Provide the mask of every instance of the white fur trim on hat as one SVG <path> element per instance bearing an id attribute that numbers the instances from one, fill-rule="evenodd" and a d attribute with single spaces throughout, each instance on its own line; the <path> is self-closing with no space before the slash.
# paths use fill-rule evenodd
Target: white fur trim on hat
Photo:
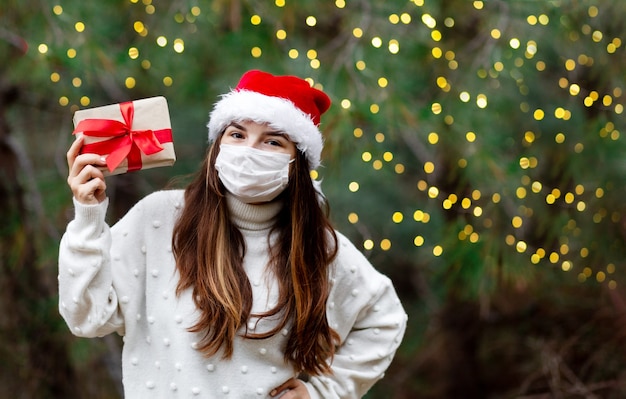
<path id="1" fill-rule="evenodd" d="M 289 100 L 279 97 L 268 96 L 257 92 L 245 90 L 234 90 L 224 95 L 215 105 L 210 115 L 208 126 L 209 133 L 208 137 L 210 142 L 215 141 L 219 135 L 231 122 L 248 120 L 258 123 L 268 123 L 272 128 L 285 132 L 296 145 L 298 149 L 306 155 L 310 168 L 314 169 L 319 166 L 323 144 L 323 136 L 309 115 L 303 112 Z"/>

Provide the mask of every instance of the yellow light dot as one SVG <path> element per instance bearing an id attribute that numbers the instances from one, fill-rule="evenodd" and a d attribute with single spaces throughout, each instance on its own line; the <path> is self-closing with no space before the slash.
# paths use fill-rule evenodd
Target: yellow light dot
<path id="1" fill-rule="evenodd" d="M 544 111 L 542 109 L 538 109 L 534 111 L 533 116 L 535 120 L 540 121 L 538 120 L 543 120 L 545 115 Z"/>
<path id="2" fill-rule="evenodd" d="M 483 108 L 483 109 L 487 107 L 487 96 L 483 94 L 479 94 L 477 97 L 476 103 L 479 108 Z"/>
<path id="3" fill-rule="evenodd" d="M 168 87 L 172 86 L 173 82 L 173 79 L 169 76 L 165 76 L 167 77 L 164 77 L 162 81 L 163 81 L 164 86 Z"/>
<path id="4" fill-rule="evenodd" d="M 61 96 L 59 99 L 59 104 L 62 106 L 67 106 L 69 103 L 69 99 L 65 96 Z"/>
<path id="5" fill-rule="evenodd" d="M 394 167 L 394 172 L 397 174 L 403 174 L 405 171 L 405 166 L 402 164 L 396 164 Z"/>
<path id="6" fill-rule="evenodd" d="M 63 12 L 63 10 L 62 6 L 58 5 L 55 5 L 52 10 L 53 10 L 53 13 L 58 16 L 59 14 L 60 16 Z"/>
<path id="7" fill-rule="evenodd" d="M 570 95 L 575 96 L 579 94 L 580 92 L 580 86 L 577 84 L 571 84 L 569 89 Z"/>
<path id="8" fill-rule="evenodd" d="M 89 97 L 86 96 L 82 96 L 80 100 L 80 104 L 83 106 L 88 106 L 90 104 L 90 100 Z"/>
<path id="9" fill-rule="evenodd" d="M 380 87 L 383 88 L 387 87 L 388 83 L 388 80 L 384 77 L 380 77 L 377 82 Z"/>
<path id="10" fill-rule="evenodd" d="M 74 27 L 77 32 L 83 32 L 85 29 L 85 24 L 82 22 L 76 22 Z"/>
<path id="11" fill-rule="evenodd" d="M 378 104 L 371 104 L 370 108 L 370 112 L 373 114 L 377 114 L 378 113 L 380 109 Z"/>
<path id="12" fill-rule="evenodd" d="M 501 37 L 501 33 L 499 29 L 495 28 L 493 29 L 492 29 L 490 33 L 491 33 L 491 37 L 495 39 L 499 39 Z"/>
<path id="13" fill-rule="evenodd" d="M 297 59 L 299 55 L 299 53 L 297 49 L 290 49 L 288 53 L 288 56 L 292 59 Z"/>
<path id="14" fill-rule="evenodd" d="M 362 137 L 364 132 L 363 131 L 361 128 L 355 128 L 353 131 L 353 133 L 354 137 L 358 138 Z"/>
<path id="15" fill-rule="evenodd" d="M 306 24 L 311 27 L 315 26 L 317 22 L 316 18 L 313 16 L 308 16 L 306 19 Z"/>
<path id="16" fill-rule="evenodd" d="M 348 221 L 352 224 L 357 224 L 359 219 L 358 214 L 357 214 L 353 212 L 348 215 Z"/>
<path id="17" fill-rule="evenodd" d="M 351 106 L 351 101 L 348 99 L 343 99 L 340 104 L 343 109 L 349 109 Z"/>
<path id="18" fill-rule="evenodd" d="M 82 84 L 82 79 L 78 78 L 80 77 L 76 77 L 72 79 L 72 85 L 77 88 L 81 86 Z"/>
<path id="19" fill-rule="evenodd" d="M 142 60 L 141 63 L 142 68 L 146 70 L 150 69 L 151 67 L 151 62 L 148 60 Z"/>
<path id="20" fill-rule="evenodd" d="M 394 212 L 392 216 L 392 221 L 395 223 L 400 223 L 402 222 L 404 217 L 402 213 L 400 212 Z"/>
<path id="21" fill-rule="evenodd" d="M 385 141 L 385 135 L 383 133 L 379 132 L 380 133 L 376 133 L 375 138 L 376 142 L 381 143 Z"/>
<path id="22" fill-rule="evenodd" d="M 383 239 L 380 244 L 380 248 L 384 251 L 391 249 L 391 241 L 388 239 Z"/>
<path id="23" fill-rule="evenodd" d="M 438 197 L 439 192 L 438 188 L 437 188 L 433 186 L 428 189 L 428 196 L 433 199 Z"/>
<path id="24" fill-rule="evenodd" d="M 364 249 L 369 250 L 373 249 L 374 245 L 374 242 L 372 240 L 368 239 L 369 240 L 365 240 L 363 244 Z"/>
<path id="25" fill-rule="evenodd" d="M 462 102 L 466 103 L 470 101 L 471 97 L 469 93 L 465 91 L 464 91 L 460 93 L 459 97 Z"/>
<path id="26" fill-rule="evenodd" d="M 475 133 L 470 131 L 471 132 L 467 132 L 465 137 L 468 142 L 474 142 L 476 139 L 476 135 Z"/>
<path id="27" fill-rule="evenodd" d="M 77 51 L 75 49 L 71 48 L 67 50 L 67 57 L 71 59 L 75 58 L 77 54 Z"/>
<path id="28" fill-rule="evenodd" d="M 156 40 L 157 45 L 161 47 L 165 47 L 167 44 L 167 38 L 163 36 L 158 36 Z"/>
<path id="29" fill-rule="evenodd" d="M 554 252 L 552 252 L 549 256 L 549 261 L 554 264 L 555 264 L 559 261 L 560 257 L 558 253 Z"/>
<path id="30" fill-rule="evenodd" d="M 353 36 L 357 38 L 361 38 L 363 35 L 363 31 L 362 29 L 357 27 L 358 28 L 354 28 L 352 32 Z"/>
<path id="31" fill-rule="evenodd" d="M 282 40 L 286 39 L 287 35 L 286 31 L 282 29 L 279 29 L 276 33 L 276 35 L 277 39 Z"/>
<path id="32" fill-rule="evenodd" d="M 604 282 L 606 278 L 606 274 L 602 271 L 599 271 L 596 275 L 596 280 L 599 282 Z"/>
<path id="33" fill-rule="evenodd" d="M 132 47 L 128 49 L 128 54 L 131 59 L 137 59 L 139 56 L 139 51 L 136 47 Z"/>
<path id="34" fill-rule="evenodd" d="M 561 265 L 561 269 L 565 272 L 569 271 L 571 270 L 573 266 L 571 261 L 564 261 Z"/>
<path id="35" fill-rule="evenodd" d="M 372 167 L 376 170 L 381 170 L 383 166 L 383 165 L 382 161 L 378 160 L 375 160 L 372 165 Z"/>
<path id="36" fill-rule="evenodd" d="M 437 115 L 441 113 L 442 111 L 442 107 L 440 103 L 433 103 L 431 106 L 431 110 L 433 114 Z"/>
<path id="37" fill-rule="evenodd" d="M 435 168 L 434 163 L 429 161 L 424 164 L 423 168 L 425 172 L 425 173 L 430 174 L 434 172 Z"/>
<path id="38" fill-rule="evenodd" d="M 388 19 L 389 19 L 389 22 L 393 24 L 398 24 L 400 21 L 400 17 L 396 14 L 391 14 Z"/>
<path id="39" fill-rule="evenodd" d="M 413 215 L 414 220 L 418 222 L 423 221 L 424 217 L 424 212 L 420 210 L 416 210 Z"/>
<path id="40" fill-rule="evenodd" d="M 414 239 L 414 245 L 418 247 L 423 245 L 424 243 L 424 238 L 421 236 L 416 236 Z"/>
<path id="41" fill-rule="evenodd" d="M 461 201 L 461 207 L 464 209 L 469 209 L 471 206 L 471 200 L 468 198 L 463 198 Z"/>
<path id="42" fill-rule="evenodd" d="M 38 49 L 38 51 L 42 54 L 44 54 L 48 52 L 48 47 L 47 45 L 42 43 L 43 44 L 39 44 Z"/>
<path id="43" fill-rule="evenodd" d="M 516 244 L 516 248 L 517 252 L 522 253 L 526 251 L 527 249 L 527 244 L 523 241 L 518 241 Z"/>
<path id="44" fill-rule="evenodd" d="M 310 175 L 312 180 L 317 180 L 319 176 L 319 174 L 317 170 L 311 170 Z"/>
<path id="45" fill-rule="evenodd" d="M 402 23 L 407 24 L 409 24 L 411 21 L 411 15 L 407 13 L 402 13 L 400 17 Z"/>
<path id="46" fill-rule="evenodd" d="M 349 191 L 353 192 L 357 192 L 359 189 L 359 183 L 357 182 L 350 182 L 348 186 Z"/>
<path id="47" fill-rule="evenodd" d="M 382 39 L 379 37 L 373 37 L 371 41 L 372 46 L 376 48 L 380 48 L 382 45 Z"/>
<path id="48" fill-rule="evenodd" d="M 433 255 L 437 257 L 441 256 L 443 253 L 443 247 L 439 245 L 436 245 L 433 249 Z"/>
<path id="49" fill-rule="evenodd" d="M 371 153 L 366 151 L 362 153 L 361 157 L 364 162 L 370 162 L 372 159 L 372 155 Z"/>
<path id="50" fill-rule="evenodd" d="M 442 37 L 442 35 L 440 31 L 438 30 L 433 30 L 431 33 L 431 37 L 433 40 L 433 41 L 437 42 L 441 41 Z"/>
<path id="51" fill-rule="evenodd" d="M 435 28 L 436 26 L 436 20 L 429 14 L 426 13 L 422 15 L 422 21 L 425 25 L 431 29 Z"/>
<path id="52" fill-rule="evenodd" d="M 397 40 L 393 39 L 392 41 L 391 39 L 388 45 L 388 51 L 393 54 L 397 54 L 399 52 L 400 48 L 399 42 Z"/>
<path id="53" fill-rule="evenodd" d="M 258 58 L 262 56 L 262 51 L 260 47 L 253 47 L 251 50 L 251 54 L 254 58 Z"/>
<path id="54" fill-rule="evenodd" d="M 138 33 L 140 33 L 145 30 L 145 25 L 140 21 L 135 21 L 133 25 L 133 29 Z"/>
<path id="55" fill-rule="evenodd" d="M 576 63 L 573 59 L 567 59 L 565 62 L 565 66 L 566 70 L 571 71 L 572 71 L 575 69 Z"/>
<path id="56" fill-rule="evenodd" d="M 518 49 L 519 48 L 521 44 L 520 40 L 516 38 L 512 38 L 509 42 L 510 47 L 514 49 Z"/>
<path id="57" fill-rule="evenodd" d="M 125 80 L 125 86 L 129 89 L 130 89 L 134 88 L 136 84 L 136 80 L 132 77 L 127 77 Z"/>
<path id="58" fill-rule="evenodd" d="M 603 35 L 603 33 L 597 30 L 595 31 L 594 31 L 592 35 L 592 39 L 594 42 L 598 42 L 602 41 Z"/>
<path id="59" fill-rule="evenodd" d="M 555 138 L 555 142 L 561 144 L 564 142 L 565 142 L 565 135 L 562 133 L 560 132 L 556 134 Z"/>
<path id="60" fill-rule="evenodd" d="M 182 53 L 184 50 L 184 42 L 182 39 L 178 38 L 174 40 L 174 42 L 173 47 L 175 52 L 180 53 Z"/>
<path id="61" fill-rule="evenodd" d="M 435 132 L 430 132 L 428 136 L 428 142 L 433 145 L 436 144 L 439 140 L 439 135 Z"/>
<path id="62" fill-rule="evenodd" d="M 522 218 L 518 216 L 514 216 L 516 217 L 513 217 L 512 222 L 511 222 L 513 227 L 515 228 L 519 228 L 522 226 L 523 222 Z"/>
<path id="63" fill-rule="evenodd" d="M 252 15 L 250 20 L 251 24 L 256 26 L 261 24 L 262 20 L 260 16 L 255 14 L 256 15 Z"/>
<path id="64" fill-rule="evenodd" d="M 366 67 L 366 63 L 364 61 L 360 60 L 356 62 L 355 65 L 358 70 L 363 71 Z"/>
<path id="65" fill-rule="evenodd" d="M 53 72 L 50 76 L 50 80 L 55 83 L 59 82 L 60 80 L 60 74 L 56 72 Z"/>
<path id="66" fill-rule="evenodd" d="M 192 15 L 197 17 L 198 16 L 201 14 L 201 10 L 200 7 L 196 6 L 193 6 L 191 9 L 191 11 Z"/>
<path id="67" fill-rule="evenodd" d="M 388 151 L 383 154 L 383 159 L 387 162 L 391 162 L 393 159 L 393 153 L 392 153 Z"/>

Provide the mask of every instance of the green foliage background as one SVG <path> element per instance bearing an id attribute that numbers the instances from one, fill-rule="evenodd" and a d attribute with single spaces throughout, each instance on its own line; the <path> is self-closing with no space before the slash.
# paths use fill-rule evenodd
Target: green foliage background
<path id="1" fill-rule="evenodd" d="M 112 223 L 143 195 L 170 185 L 172 178 L 193 172 L 205 154 L 207 116 L 217 96 L 229 90 L 245 70 L 255 68 L 310 78 L 332 97 L 334 105 L 322 121 L 326 139 L 324 167 L 318 170 L 337 227 L 361 246 L 374 265 L 393 279 L 411 319 L 407 335 L 388 374 L 367 396 L 373 398 L 621 398 L 626 394 L 625 356 L 626 314 L 624 266 L 626 150 L 624 114 L 626 3 L 606 0 L 495 0 L 279 1 L 172 0 L 60 1 L 6 0 L 0 6 L 0 212 L 2 216 L 0 274 L 0 396 L 19 398 L 119 398 L 119 339 L 83 340 L 72 337 L 56 311 L 56 258 L 59 239 L 72 212 L 64 155 L 72 139 L 72 114 L 77 109 L 159 95 L 168 98 L 178 160 L 173 168 L 149 170 L 108 179 Z"/>

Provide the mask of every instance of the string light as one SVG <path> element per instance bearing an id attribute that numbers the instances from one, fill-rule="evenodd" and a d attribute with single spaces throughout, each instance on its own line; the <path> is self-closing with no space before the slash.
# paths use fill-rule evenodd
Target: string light
<path id="1" fill-rule="evenodd" d="M 354 127 L 350 136 L 359 147 L 353 154 L 367 171 L 385 179 L 393 173 L 413 180 L 412 187 L 428 205 L 411 211 L 393 211 L 390 222 L 404 230 L 411 219 L 418 225 L 432 222 L 439 216 L 430 206 L 449 215 L 457 214 L 473 224 L 459 225 L 457 237 L 461 245 L 479 243 L 491 230 L 508 224 L 503 242 L 532 265 L 549 263 L 585 282 L 594 281 L 615 288 L 616 262 L 603 265 L 584 263 L 579 259 L 593 259 L 595 247 L 588 243 L 573 243 L 586 227 L 580 222 L 580 213 L 594 224 L 621 223 L 622 215 L 616 211 L 602 208 L 597 204 L 611 192 L 611 187 L 576 182 L 573 175 L 573 187 L 553 187 L 559 185 L 541 178 L 541 172 L 551 166 L 540 148 L 547 143 L 571 156 L 585 155 L 592 147 L 591 137 L 603 143 L 617 143 L 623 140 L 620 128 L 609 120 L 623 114 L 623 88 L 612 82 L 596 87 L 582 77 L 587 69 L 612 62 L 623 52 L 623 39 L 614 36 L 599 23 L 601 9 L 596 5 L 586 6 L 586 18 L 578 30 L 569 32 L 567 38 L 573 46 L 563 49 L 558 62 L 554 61 L 539 33 L 546 27 L 563 22 L 545 9 L 520 14 L 520 24 L 537 31 L 535 38 L 501 26 L 484 26 L 485 49 L 496 48 L 482 63 L 470 64 L 465 53 L 445 39 L 458 24 L 452 16 L 430 14 L 421 0 L 412 0 L 402 9 L 387 9 L 378 23 L 350 22 L 343 32 L 356 49 L 345 64 L 362 85 L 376 89 L 378 98 L 360 97 L 361 92 L 337 92 L 336 109 L 347 115 L 356 110 L 365 119 L 387 119 L 397 107 L 387 101 L 398 90 L 407 89 L 395 77 L 392 69 L 370 57 L 386 57 L 392 62 L 405 62 L 416 53 L 415 39 L 434 66 L 432 76 L 424 72 L 436 96 L 424 97 L 424 119 L 437 121 L 415 133 L 434 158 L 420 161 L 417 178 L 412 177 L 416 171 L 415 163 L 402 159 L 393 129 L 378 132 L 363 122 L 363 127 Z M 136 35 L 133 45 L 126 48 L 128 59 L 138 61 L 131 64 L 144 71 L 130 70 L 119 77 L 118 86 L 132 89 L 142 84 L 143 72 L 157 78 L 162 87 L 172 87 L 184 79 L 166 74 L 156 59 L 149 59 L 154 49 L 176 53 L 176 58 L 187 56 L 184 43 L 193 44 L 192 35 L 204 18 L 200 6 L 177 10 L 166 18 L 177 23 L 176 36 L 155 23 L 154 15 L 165 12 L 150 0 L 128 0 L 138 10 L 129 27 Z M 325 21 L 318 12 L 301 14 L 297 27 L 282 18 L 288 9 L 286 0 L 274 0 L 274 6 L 253 8 L 244 25 L 275 38 L 276 47 L 294 67 L 315 74 L 329 65 L 323 48 L 316 47 L 315 40 L 304 42 L 299 40 L 297 28 L 306 28 L 308 32 L 320 31 Z M 497 139 L 506 140 L 524 150 L 511 156 L 509 167 L 525 176 L 515 183 L 491 192 L 483 187 L 466 192 L 454 192 L 442 179 L 446 173 L 484 173 L 473 154 L 489 150 Z M 474 121 L 454 112 L 469 109 L 478 118 L 501 109 L 499 93 L 511 80 L 520 96 L 518 103 L 507 104 L 512 114 L 521 112 L 526 120 L 535 123 L 519 132 L 502 132 L 502 137 L 495 138 L 471 125 Z M 526 230 L 531 230 L 540 206 L 557 212 L 567 209 L 573 221 L 562 228 L 559 247 L 535 243 L 524 236 Z M 90 85 L 87 74 L 60 73 L 50 69 L 49 81 L 61 89 L 58 101 L 61 107 L 88 106 L 95 100 L 81 92 Z M 38 58 L 45 59 L 65 54 L 66 61 L 84 57 L 87 51 L 78 40 L 61 46 L 50 42 L 37 44 Z M 532 76 L 543 76 L 554 73 L 554 84 L 566 99 L 538 104 L 533 98 Z M 574 124 L 580 122 L 580 106 L 591 112 L 603 112 L 609 118 L 584 138 L 577 137 Z M 83 38 L 93 35 L 91 21 L 73 21 L 62 5 L 51 6 L 52 14 Z M 418 230 L 407 233 L 413 247 L 429 247 L 434 257 L 445 258 L 444 244 Z M 363 249 L 389 251 L 400 246 L 395 235 L 363 237 Z M 433 156 L 452 143 L 459 143 L 452 165 L 460 170 L 451 171 Z M 245 50 L 254 61 L 275 52 L 252 39 Z M 341 188 L 358 195 L 369 189 L 368 182 L 358 179 Z M 470 12 L 489 13 L 490 2 L 472 0 Z M 350 224 L 367 223 L 365 216 L 351 209 L 346 217 Z M 503 222 L 494 210 L 506 206 L 516 211 Z M 329 6 L 340 11 L 354 6 L 344 0 L 336 0 Z M 464 73 L 471 73 L 472 79 L 461 79 Z M 318 171 L 312 171 L 312 179 L 320 178 Z M 542 130 L 544 123 L 552 128 Z"/>

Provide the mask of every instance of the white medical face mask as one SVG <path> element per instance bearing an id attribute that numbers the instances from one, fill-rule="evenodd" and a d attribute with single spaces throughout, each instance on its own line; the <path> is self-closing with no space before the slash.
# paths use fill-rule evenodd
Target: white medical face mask
<path id="1" fill-rule="evenodd" d="M 277 197 L 286 187 L 288 183 L 289 165 L 292 161 L 289 154 L 260 150 L 246 146 L 221 144 L 219 153 L 216 159 L 215 165 L 220 179 L 228 191 L 241 201 L 247 203 L 257 203 L 270 201 Z"/>

